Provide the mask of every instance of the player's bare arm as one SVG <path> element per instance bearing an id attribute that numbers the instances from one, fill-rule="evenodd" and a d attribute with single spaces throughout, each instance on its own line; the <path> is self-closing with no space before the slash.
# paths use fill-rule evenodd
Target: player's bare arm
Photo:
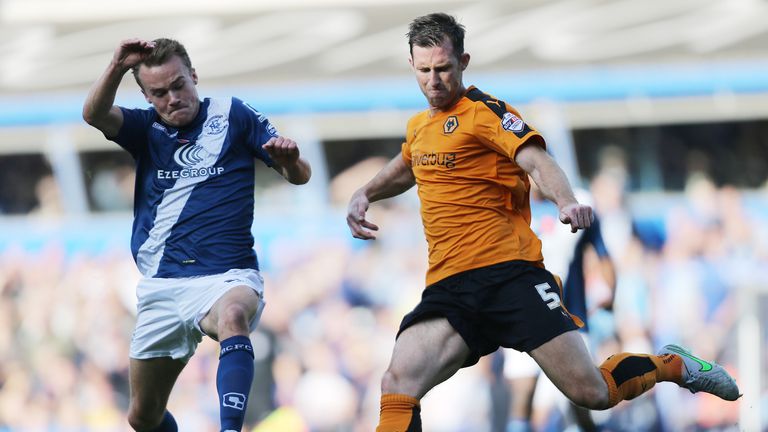
<path id="1" fill-rule="evenodd" d="M 572 232 L 590 227 L 593 218 L 592 207 L 578 203 L 571 187 L 564 172 L 544 149 L 536 145 L 529 144 L 522 147 L 517 153 L 514 161 L 528 173 L 540 189 L 543 195 L 558 206 L 560 213 L 560 221 L 565 224 L 570 224 Z"/>
<path id="2" fill-rule="evenodd" d="M 613 307 L 615 299 L 616 287 L 617 280 L 616 275 L 616 270 L 613 264 L 613 259 L 609 256 L 599 257 L 598 267 L 599 266 L 600 273 L 609 289 L 610 293 L 605 299 L 597 304 L 596 307 L 611 311 Z"/>
<path id="3" fill-rule="evenodd" d="M 123 122 L 122 112 L 114 103 L 115 96 L 123 76 L 126 72 L 141 62 L 154 46 L 153 42 L 137 39 L 129 39 L 121 42 L 116 50 L 110 63 L 104 72 L 93 85 L 85 101 L 82 114 L 85 121 L 89 124 L 100 130 L 108 137 L 113 137 L 117 135 Z"/>
<path id="4" fill-rule="evenodd" d="M 271 138 L 262 146 L 275 163 L 274 169 L 280 173 L 283 177 L 291 183 L 298 185 L 307 183 L 311 176 L 311 167 L 309 163 L 300 156 L 300 151 L 297 144 L 294 140 L 280 136 Z"/>
<path id="5" fill-rule="evenodd" d="M 399 152 L 373 179 L 354 193 L 350 199 L 347 216 L 347 223 L 354 238 L 366 240 L 372 240 L 376 238 L 372 231 L 378 231 L 378 226 L 367 220 L 366 215 L 370 203 L 395 196 L 405 192 L 415 185 L 415 178 L 411 169 L 403 159 Z"/>

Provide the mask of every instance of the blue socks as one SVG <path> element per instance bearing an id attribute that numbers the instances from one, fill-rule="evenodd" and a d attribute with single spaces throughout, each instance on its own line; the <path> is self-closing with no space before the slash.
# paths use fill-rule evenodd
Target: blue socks
<path id="1" fill-rule="evenodd" d="M 169 411 L 166 410 L 162 421 L 159 425 L 148 432 L 178 432 L 178 428 L 176 422 L 174 418 Z"/>
<path id="2" fill-rule="evenodd" d="M 233 336 L 220 342 L 220 354 L 217 375 L 217 390 L 219 395 L 221 428 L 222 431 L 233 431 L 240 432 L 243 425 L 248 396 L 254 375 L 254 359 L 253 350 L 250 340 L 247 336 Z"/>

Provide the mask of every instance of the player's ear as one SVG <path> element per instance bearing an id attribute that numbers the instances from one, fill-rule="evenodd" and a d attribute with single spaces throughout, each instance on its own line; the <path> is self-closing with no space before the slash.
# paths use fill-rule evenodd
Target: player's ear
<path id="1" fill-rule="evenodd" d="M 408 62 L 411 67 L 411 68 L 415 70 L 414 64 L 412 56 L 409 56 L 408 58 Z"/>
<path id="2" fill-rule="evenodd" d="M 198 81 L 198 77 L 194 68 L 192 68 L 191 71 L 191 76 L 194 84 L 197 85 Z"/>
<path id="3" fill-rule="evenodd" d="M 141 90 L 141 92 L 145 99 L 148 103 L 152 104 L 149 97 L 142 87 Z"/>
<path id="4" fill-rule="evenodd" d="M 463 53 L 462 53 L 459 60 L 460 60 L 461 69 L 462 71 L 466 69 L 468 65 L 470 60 L 470 56 L 469 53 L 465 52 Z"/>

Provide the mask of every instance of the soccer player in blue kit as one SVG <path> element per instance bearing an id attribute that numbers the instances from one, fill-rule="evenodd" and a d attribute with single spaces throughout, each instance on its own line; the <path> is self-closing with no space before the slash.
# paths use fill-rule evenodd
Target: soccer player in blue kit
<path id="1" fill-rule="evenodd" d="M 590 226 L 575 236 L 569 228 L 558 221 L 559 212 L 556 206 L 545 198 L 536 184 L 532 181 L 530 190 L 531 212 L 531 227 L 542 242 L 542 251 L 548 269 L 564 279 L 562 301 L 568 311 L 582 320 L 585 324 L 580 330 L 588 346 L 590 345 L 587 334 L 589 309 L 587 303 L 585 267 L 585 255 L 589 249 L 596 255 L 598 272 L 608 292 L 600 292 L 599 301 L 592 302 L 597 308 L 606 309 L 612 308 L 616 281 L 615 269 L 602 236 L 599 219 L 596 214 Z M 531 419 L 533 412 L 533 400 L 541 370 L 533 359 L 528 354 L 504 347 L 504 375 L 512 393 L 508 423 L 506 432 L 532 432 Z M 572 404 L 561 408 L 570 409 L 579 428 L 584 431 L 597 430 L 589 411 L 576 405 Z M 592 201 L 587 191 L 573 190 L 579 202 L 588 203 Z"/>
<path id="2" fill-rule="evenodd" d="M 255 327 L 264 305 L 263 288 L 251 230 L 254 214 L 255 158 L 276 170 L 291 184 L 305 184 L 312 174 L 295 141 L 279 135 L 266 117 L 238 98 L 199 99 L 196 87 L 198 78 L 183 44 L 165 37 L 151 41 L 132 39 L 121 41 L 109 65 L 91 89 L 84 104 L 83 119 L 128 151 L 137 160 L 131 249 L 142 276 L 137 288 L 138 314 L 130 348 L 130 400 L 128 422 L 135 431 L 178 431 L 176 421 L 165 408 L 175 381 L 205 334 L 221 343 L 217 377 L 222 431 L 241 431 L 254 369 L 253 352 L 248 335 Z M 151 109 L 128 109 L 114 105 L 115 94 L 125 73 L 131 70 Z"/>

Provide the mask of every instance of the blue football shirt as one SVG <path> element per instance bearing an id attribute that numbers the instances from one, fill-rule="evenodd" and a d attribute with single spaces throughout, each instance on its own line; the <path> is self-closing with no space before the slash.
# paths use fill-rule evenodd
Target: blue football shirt
<path id="1" fill-rule="evenodd" d="M 222 273 L 235 268 L 258 268 L 258 261 L 253 247 L 254 241 L 251 231 L 254 215 L 255 160 L 259 159 L 270 167 L 274 163 L 261 146 L 278 133 L 266 117 L 239 99 L 213 99 L 205 98 L 194 121 L 183 128 L 174 128 L 162 123 L 154 109 L 122 109 L 124 123 L 114 141 L 131 153 L 136 162 L 136 178 L 134 200 L 134 219 L 131 244 L 132 253 L 140 272 L 146 277 L 170 278 Z"/>

